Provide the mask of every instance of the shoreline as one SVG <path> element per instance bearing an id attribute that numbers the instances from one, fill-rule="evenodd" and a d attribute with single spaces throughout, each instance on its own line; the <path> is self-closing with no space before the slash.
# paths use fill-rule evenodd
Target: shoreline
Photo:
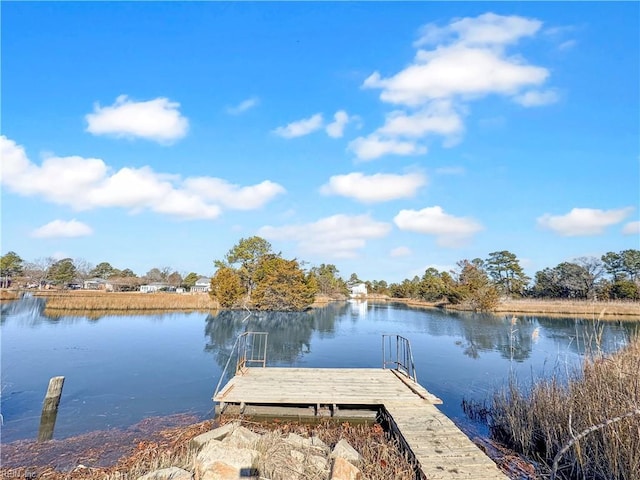
<path id="1" fill-rule="evenodd" d="M 208 294 L 145 293 L 135 292 L 68 291 L 35 291 L 32 296 L 47 299 L 45 314 L 59 316 L 68 313 L 134 314 L 155 313 L 164 311 L 187 312 L 210 312 L 219 310 L 218 304 Z M 640 302 L 610 301 L 546 300 L 522 299 L 503 301 L 489 313 L 497 316 L 506 315 L 540 315 L 554 317 L 563 317 L 572 316 L 593 318 L 595 320 L 619 320 L 640 321 Z M 392 298 L 384 295 L 371 294 L 353 299 L 403 304 L 410 307 L 461 312 L 472 312 L 472 310 L 441 302 L 429 302 L 406 298 Z M 330 303 L 345 301 L 345 299 L 317 296 L 309 309 L 322 308 Z M 4 302 L 19 299 L 23 292 L 12 290 L 1 290 L 0 297 Z"/>
<path id="2" fill-rule="evenodd" d="M 257 421 L 250 417 L 224 416 L 202 420 L 191 414 L 184 413 L 172 415 L 146 418 L 128 428 L 92 431 L 63 439 L 46 442 L 38 442 L 34 440 L 19 440 L 2 444 L 2 459 L 0 473 L 1 478 L 46 478 L 52 480 L 120 480 L 128 478 L 138 478 L 141 474 L 179 464 L 186 468 L 193 463 L 192 438 L 232 421 L 239 421 L 245 426 L 257 433 L 274 432 L 294 433 L 302 435 L 318 435 L 333 445 L 338 439 L 345 438 L 364 456 L 360 469 L 370 470 L 374 478 L 399 478 L 403 480 L 414 478 L 413 463 L 396 438 L 387 436 L 386 430 L 378 423 L 360 425 L 330 420 L 308 423 L 293 420 Z M 523 480 L 534 479 L 525 474 L 532 468 L 527 460 L 488 438 L 475 437 L 471 440 L 488 454 L 501 470 L 511 478 Z M 400 465 L 402 475 L 397 476 Z"/>
<path id="3" fill-rule="evenodd" d="M 528 300 L 510 300 L 501 302 L 494 310 L 485 313 L 500 316 L 507 314 L 514 315 L 538 315 L 552 317 L 565 317 L 569 316 L 588 317 L 598 320 L 613 321 L 617 320 L 640 321 L 640 302 L 616 302 L 610 301 L 602 302 L 567 300 Z M 414 299 L 398 298 L 369 297 L 365 300 L 372 300 L 403 304 L 411 307 L 449 311 L 474 313 L 471 309 L 460 308 L 455 305 L 446 304 L 441 302 L 428 302 Z"/>

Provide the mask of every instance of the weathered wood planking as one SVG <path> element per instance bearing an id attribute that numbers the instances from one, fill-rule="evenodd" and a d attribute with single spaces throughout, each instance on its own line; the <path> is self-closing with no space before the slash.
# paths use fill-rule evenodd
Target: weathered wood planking
<path id="1" fill-rule="evenodd" d="M 247 368 L 231 379 L 215 397 L 214 401 L 224 404 L 251 405 L 264 405 L 343 406 L 353 405 L 380 407 L 394 430 L 415 458 L 424 477 L 431 480 L 507 480 L 507 478 L 485 454 L 447 417 L 434 406 L 443 402 L 421 386 L 396 371 L 387 369 L 343 368 Z"/>
<path id="2" fill-rule="evenodd" d="M 495 480 L 503 480 L 507 478 L 485 454 L 445 415 L 434 406 L 423 401 L 412 402 L 385 402 L 385 410 L 393 425 L 408 447 L 419 464 L 422 472 L 430 480 L 456 480 L 460 479 Z"/>
<path id="3" fill-rule="evenodd" d="M 411 381 L 417 393 L 412 392 L 398 377 L 392 370 L 356 368 L 348 369 L 268 368 L 247 368 L 244 374 L 233 377 L 215 397 L 214 401 L 226 403 L 245 403 L 276 404 L 280 403 L 299 404 L 321 404 L 325 405 L 342 404 L 382 405 L 384 401 L 391 398 L 411 400 L 420 395 L 432 403 L 442 403 L 439 399 L 417 384 Z"/>

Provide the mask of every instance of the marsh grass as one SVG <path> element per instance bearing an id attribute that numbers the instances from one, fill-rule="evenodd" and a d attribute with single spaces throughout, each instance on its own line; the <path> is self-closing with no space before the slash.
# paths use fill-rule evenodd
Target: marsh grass
<path id="1" fill-rule="evenodd" d="M 500 300 L 489 309 L 487 313 L 502 314 L 521 314 L 542 315 L 552 317 L 597 317 L 603 320 L 615 320 L 626 319 L 635 320 L 640 319 L 640 301 L 604 301 L 570 300 L 522 299 Z M 417 299 L 403 298 L 393 298 L 385 297 L 385 301 L 402 303 L 410 307 L 421 308 L 442 308 L 447 310 L 464 311 L 473 311 L 474 309 L 467 304 L 453 304 L 445 302 L 429 302 Z"/>
<path id="2" fill-rule="evenodd" d="M 129 293 L 76 291 L 72 292 L 39 293 L 35 295 L 46 297 L 45 313 L 51 313 L 55 311 L 63 311 L 67 312 L 76 311 L 116 312 L 137 313 L 144 311 L 165 311 L 169 310 L 182 311 L 206 311 L 218 309 L 218 304 L 208 294 L 149 293 Z"/>
<path id="3" fill-rule="evenodd" d="M 557 463 L 557 478 L 565 479 L 622 480 L 638 480 L 640 473 L 640 338 L 636 336 L 624 349 L 608 357 L 596 352 L 585 361 L 580 371 L 569 372 L 567 381 L 555 377 L 538 381 L 528 390 L 523 389 L 513 378 L 506 388 L 496 394 L 490 403 L 489 428 L 494 439 L 522 454 L 543 464 L 549 472 L 553 471 L 554 459 Z"/>
<path id="4" fill-rule="evenodd" d="M 613 316 L 630 316 L 640 318 L 640 302 L 635 301 L 599 301 L 577 300 L 547 300 L 525 299 L 518 299 L 514 300 L 506 300 L 502 301 L 492 310 L 497 313 L 531 313 L 542 314 L 547 316 L 562 315 L 579 315 L 591 317 L 597 317 L 601 319 Z"/>
<path id="5" fill-rule="evenodd" d="M 327 475 L 313 466 L 313 456 L 318 455 L 318 451 L 314 449 L 305 452 L 304 467 L 302 471 L 298 471 L 299 465 L 292 462 L 291 447 L 276 440 L 285 438 L 290 432 L 305 436 L 316 435 L 331 448 L 341 439 L 346 439 L 363 457 L 358 466 L 364 478 L 371 480 L 415 480 L 414 466 L 395 441 L 386 434 L 380 425 L 356 425 L 328 421 L 318 424 L 307 424 L 283 422 L 254 422 L 247 419 L 228 416 L 221 419 L 221 423 L 238 420 L 246 427 L 263 436 L 258 445 L 259 456 L 255 467 L 263 477 L 273 480 L 288 480 L 292 478 L 304 480 L 315 480 L 326 479 Z M 152 441 L 138 442 L 131 451 L 110 467 L 95 467 L 85 460 L 86 466 L 78 466 L 70 471 L 59 471 L 52 467 L 37 467 L 21 466 L 14 468 L 0 468 L 0 478 L 34 478 L 52 480 L 134 480 L 142 475 L 158 469 L 175 466 L 191 471 L 196 453 L 190 446 L 190 439 L 215 427 L 211 420 L 183 427 L 177 427 L 164 430 Z"/>
<path id="6" fill-rule="evenodd" d="M 15 300 L 19 298 L 19 293 L 16 291 L 12 290 L 0 289 L 0 301 L 10 301 Z"/>
<path id="7" fill-rule="evenodd" d="M 295 477 L 287 472 L 291 472 L 290 453 L 286 445 L 276 442 L 275 439 L 285 437 L 290 433 L 295 433 L 305 437 L 316 436 L 332 448 L 343 438 L 363 457 L 358 465 L 363 477 L 369 480 L 415 480 L 415 466 L 408 454 L 402 450 L 397 441 L 386 433 L 380 425 L 341 423 L 328 420 L 317 424 L 300 423 L 264 422 L 256 423 L 244 421 L 245 426 L 264 435 L 260 443 L 261 455 L 256 466 L 264 477 L 274 480 L 288 480 Z M 305 457 L 303 472 L 297 471 L 298 477 L 307 480 L 326 478 L 317 471 Z M 307 457 L 318 453 L 311 450 L 307 452 Z"/>

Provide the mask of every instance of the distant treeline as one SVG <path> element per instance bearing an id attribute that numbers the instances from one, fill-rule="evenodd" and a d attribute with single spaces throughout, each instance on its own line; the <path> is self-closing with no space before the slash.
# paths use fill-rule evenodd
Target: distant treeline
<path id="1" fill-rule="evenodd" d="M 396 298 L 408 298 L 434 302 L 442 301 L 455 304 L 461 304 L 473 310 L 490 310 L 502 298 L 578 299 L 591 300 L 640 300 L 640 250 L 629 249 L 618 253 L 608 252 L 600 258 L 592 257 L 580 257 L 571 262 L 563 262 L 556 266 L 537 271 L 533 280 L 525 274 L 516 255 L 508 251 L 491 252 L 486 259 L 461 260 L 457 264 L 457 269 L 448 272 L 429 267 L 421 277 L 416 276 L 412 279 L 406 279 L 399 283 L 388 284 L 384 281 L 365 282 L 370 293 L 384 294 Z"/>
<path id="2" fill-rule="evenodd" d="M 369 293 L 434 302 L 445 302 L 473 310 L 490 310 L 503 298 L 577 299 L 592 300 L 640 300 L 640 250 L 632 249 L 607 253 L 601 257 L 582 257 L 536 272 L 533 279 L 525 274 L 516 255 L 506 250 L 493 252 L 485 259 L 460 260 L 454 270 L 444 272 L 430 267 L 420 276 L 389 284 L 384 280 L 362 281 L 355 272 L 346 281 L 341 277 L 336 266 L 331 264 L 303 268 L 304 262 L 284 259 L 280 253 L 274 253 L 269 242 L 259 237 L 250 237 L 239 241 L 222 259 L 213 262 L 217 270 L 211 282 L 211 294 L 223 307 L 236 308 L 247 306 L 269 310 L 298 310 L 308 307 L 316 294 L 336 298 L 345 298 L 353 286 L 364 282 Z M 118 269 L 103 261 L 95 267 L 83 260 L 67 258 L 59 260 L 48 258 L 26 262 L 13 251 L 0 257 L 0 286 L 6 287 L 14 283 L 23 286 L 54 285 L 60 287 L 68 287 L 89 278 L 95 277 L 107 280 L 116 290 L 137 290 L 142 283 L 162 282 L 170 286 L 192 287 L 200 276 L 196 273 L 182 274 L 169 267 L 154 268 L 141 277 L 129 269 Z"/>

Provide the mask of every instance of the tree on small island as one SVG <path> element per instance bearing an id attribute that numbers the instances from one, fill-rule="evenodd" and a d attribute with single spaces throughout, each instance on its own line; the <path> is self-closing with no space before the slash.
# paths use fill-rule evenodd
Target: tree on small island
<path id="1" fill-rule="evenodd" d="M 235 308 L 248 307 L 260 310 L 289 311 L 300 311 L 308 307 L 313 301 L 317 288 L 317 283 L 314 276 L 304 272 L 296 259 L 290 260 L 282 258 L 280 253 L 274 253 L 270 243 L 261 237 L 253 236 L 239 241 L 225 256 L 223 260 L 214 261 L 217 270 L 211 281 L 211 297 L 219 302 L 221 308 Z"/>

